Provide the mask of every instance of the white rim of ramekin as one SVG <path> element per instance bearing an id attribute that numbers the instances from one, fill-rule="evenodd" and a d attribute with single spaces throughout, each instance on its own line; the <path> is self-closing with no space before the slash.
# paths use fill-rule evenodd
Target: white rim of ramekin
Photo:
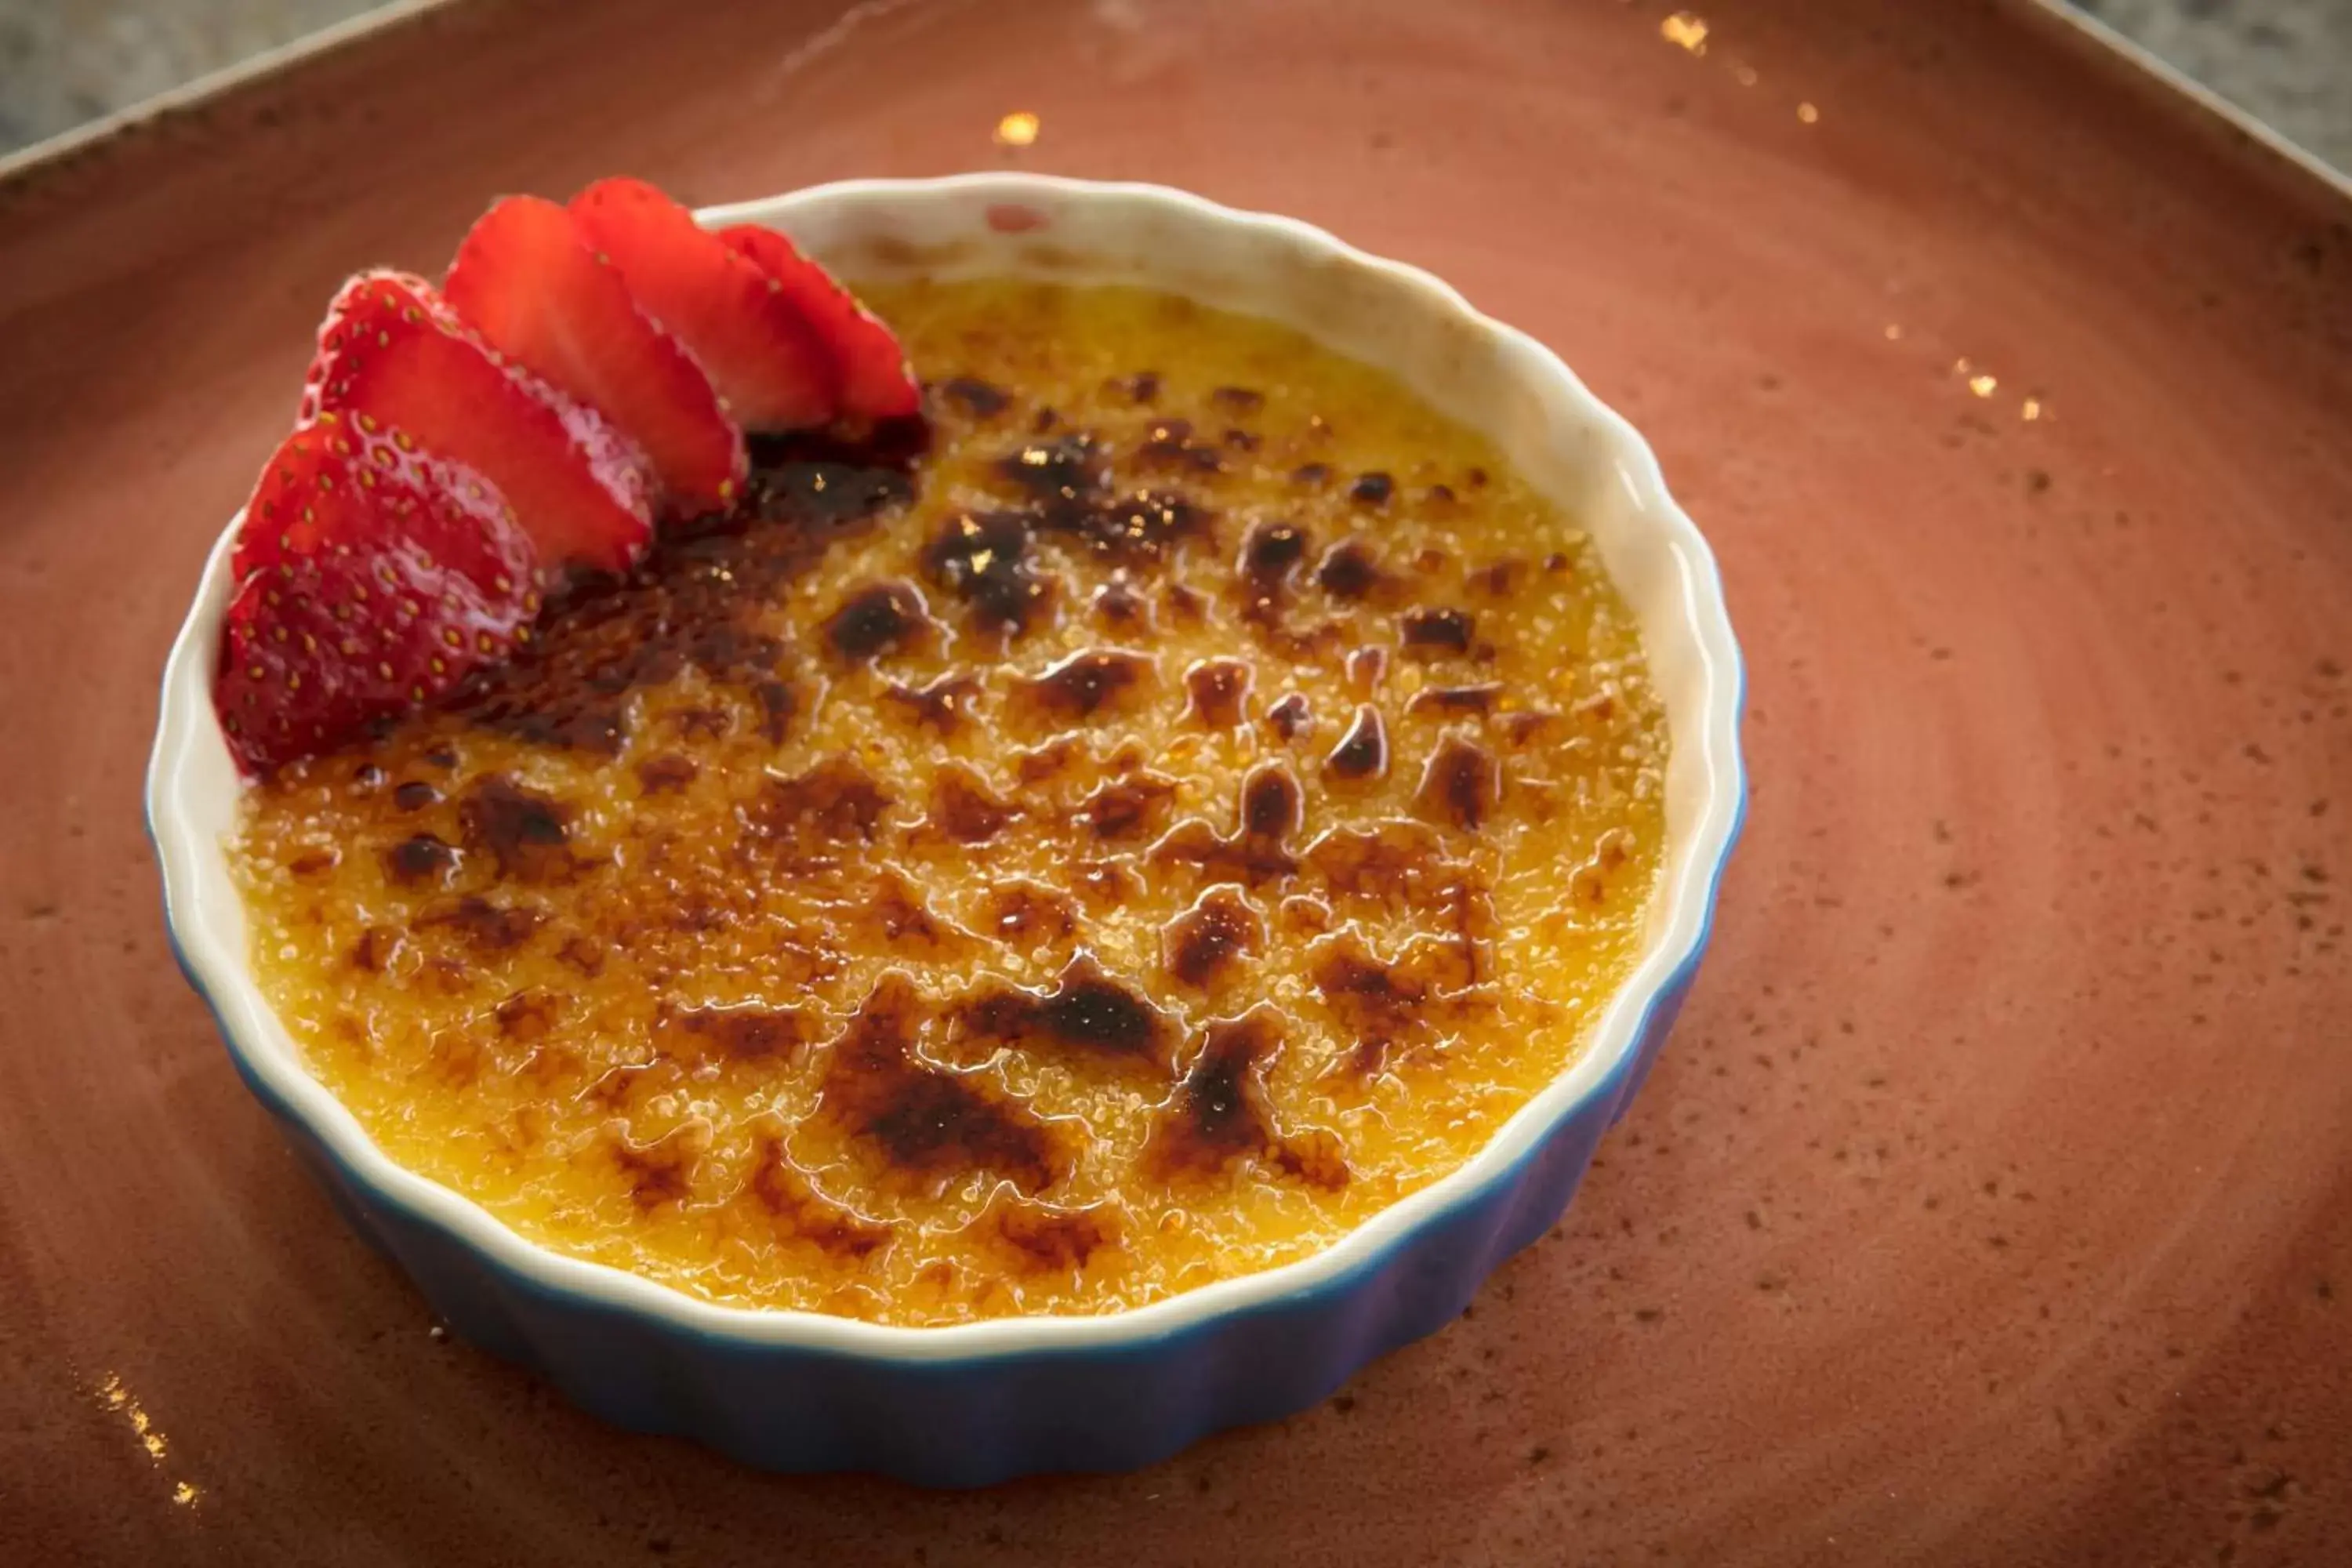
<path id="1" fill-rule="evenodd" d="M 298 1049 L 225 931 L 244 925 L 205 919 L 211 898 L 238 899 L 218 839 L 208 839 L 182 804 L 199 748 L 226 749 L 209 698 L 209 676 L 228 592 L 226 562 L 242 512 L 232 518 L 208 557 L 196 597 L 168 657 L 147 790 L 148 824 L 162 868 L 168 929 L 184 968 L 210 1005 L 240 1068 L 316 1139 L 362 1193 L 458 1240 L 514 1282 L 590 1306 L 625 1310 L 664 1326 L 733 1343 L 890 1361 L 940 1363 L 1055 1352 L 1110 1352 L 1167 1340 L 1210 1322 L 1338 1289 L 1507 1181 L 1630 1062 L 1665 991 L 1687 981 L 1708 935 L 1717 888 L 1744 816 L 1745 783 L 1738 736 L 1745 679 L 1714 558 L 1701 532 L 1668 493 L 1654 452 L 1631 424 L 1594 395 L 1555 353 L 1525 333 L 1480 313 L 1454 288 L 1420 268 L 1372 256 L 1296 218 L 1235 210 L 1171 187 L 1026 174 L 975 174 L 926 179 L 845 181 L 698 212 L 705 226 L 757 221 L 789 230 L 794 215 L 829 203 L 877 209 L 940 196 L 1018 203 L 1106 200 L 1160 206 L 1192 222 L 1256 228 L 1317 258 L 1381 275 L 1430 310 L 1457 317 L 1491 340 L 1531 386 L 1545 384 L 1604 438 L 1622 485 L 1672 552 L 1681 577 L 1681 626 L 1701 668 L 1704 694 L 1695 728 L 1670 727 L 1670 768 L 1697 766 L 1706 784 L 1705 804 L 1687 834 L 1668 836 L 1667 877 L 1655 894 L 1667 911 L 1633 971 L 1612 994 L 1573 1063 L 1514 1113 L 1476 1154 L 1304 1259 L 1194 1288 L 1146 1305 L 1097 1314 L 1024 1314 L 936 1327 L 893 1326 L 807 1310 L 722 1306 L 608 1265 L 572 1258 L 530 1241 L 471 1200 L 397 1163 L 379 1149 L 348 1109 L 302 1067 Z M 1642 631 L 1654 668 L 1658 628 L 1644 617 Z"/>

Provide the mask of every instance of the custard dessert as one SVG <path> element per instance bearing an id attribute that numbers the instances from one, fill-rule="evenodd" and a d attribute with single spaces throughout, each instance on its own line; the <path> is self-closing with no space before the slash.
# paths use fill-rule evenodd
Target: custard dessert
<path id="1" fill-rule="evenodd" d="M 1310 1256 L 1468 1158 L 1571 1059 L 1634 962 L 1660 869 L 1666 733 L 1633 621 L 1576 521 L 1534 492 L 1490 445 L 1381 375 L 1278 327 L 1149 292 L 989 280 L 865 288 L 923 383 L 923 416 L 750 440 L 739 479 L 709 468 L 709 510 L 669 524 L 622 571 L 571 573 L 481 660 L 338 745 L 282 760 L 252 784 L 235 848 L 260 984 L 313 1071 L 394 1161 L 465 1195 L 531 1242 L 733 1307 L 803 1310 L 916 1327 L 1017 1314 L 1109 1312 Z"/>

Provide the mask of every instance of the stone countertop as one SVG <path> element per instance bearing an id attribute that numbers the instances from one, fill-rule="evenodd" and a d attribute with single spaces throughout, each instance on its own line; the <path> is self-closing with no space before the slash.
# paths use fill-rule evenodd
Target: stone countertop
<path id="1" fill-rule="evenodd" d="M 0 153 L 41 140 L 302 35 L 373 9 L 373 0 L 0 0 Z M 2336 166 L 2352 171 L 2352 0 L 2076 0 L 2089 12 Z"/>
<path id="2" fill-rule="evenodd" d="M 2078 9 L 2092 15 L 2337 168 L 2352 173 L 2352 0 L 2073 0 Z"/>

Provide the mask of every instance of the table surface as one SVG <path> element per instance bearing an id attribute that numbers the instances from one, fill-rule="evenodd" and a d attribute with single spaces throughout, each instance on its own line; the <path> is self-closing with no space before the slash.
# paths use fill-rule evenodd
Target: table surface
<path id="1" fill-rule="evenodd" d="M 2352 1533 L 2352 202 L 2027 5 L 1727 0 L 1698 40 L 1663 6 L 1316 2 L 1170 10 L 1126 0 L 1023 6 L 489 0 L 426 16 L 0 184 L 0 1562 L 1033 1562 L 2269 1563 L 2342 1562 Z M 208 544 L 289 419 L 320 302 L 357 264 L 436 268 L 488 195 L 633 169 L 706 203 L 853 174 L 927 174 L 1013 160 L 1068 174 L 1157 178 L 1307 219 L 1435 271 L 1550 343 L 1654 438 L 1670 481 L 1717 545 L 1751 668 L 1754 808 L 1706 973 L 1662 1061 L 1559 1230 L 1502 1269 L 1464 1321 L 1370 1368 L 1322 1409 L 1216 1439 L 1143 1474 L 930 1496 L 863 1479 L 773 1479 L 582 1418 L 530 1378 L 439 1336 L 404 1280 L 345 1232 L 241 1087 L 166 952 L 137 802 L 157 670 Z M 1041 116 L 1035 146 L 1008 153 L 989 133 L 1011 109 Z"/>
<path id="2" fill-rule="evenodd" d="M 0 0 L 0 152 L 65 132 L 94 116 L 121 110 L 186 81 L 378 7 L 379 0 Z M 2212 0 L 2074 0 L 2078 5 L 2338 168 L 2352 170 L 2352 0 L 2267 0 L 2256 5 L 2219 5 Z"/>

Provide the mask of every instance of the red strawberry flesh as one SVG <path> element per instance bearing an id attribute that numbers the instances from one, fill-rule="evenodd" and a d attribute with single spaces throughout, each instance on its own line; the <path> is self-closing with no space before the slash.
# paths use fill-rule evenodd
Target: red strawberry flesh
<path id="1" fill-rule="evenodd" d="M 518 196 L 499 201 L 477 222 L 461 245 L 443 287 L 445 296 L 460 319 L 511 361 L 604 415 L 646 448 L 675 508 L 688 514 L 723 509 L 740 490 L 746 466 L 741 436 L 696 360 L 638 307 L 620 272 L 591 249 L 565 207 L 539 197 Z"/>
<path id="2" fill-rule="evenodd" d="M 756 225 L 738 225 L 718 230 L 718 238 L 772 279 L 824 345 L 838 380 L 841 413 L 853 417 L 877 420 L 912 415 L 919 409 L 921 394 L 898 341 L 887 326 L 865 309 L 851 292 L 821 265 L 808 258 L 782 233 Z"/>
<path id="3" fill-rule="evenodd" d="M 824 346 L 774 279 L 695 222 L 690 213 L 656 188 L 641 181 L 615 177 L 593 184 L 572 201 L 571 209 L 593 248 L 620 270 L 638 305 L 689 349 L 746 429 L 779 431 L 821 426 L 834 417 L 837 402 L 833 366 Z"/>
<path id="4" fill-rule="evenodd" d="M 443 693 L 473 668 L 508 656 L 538 612 L 533 546 L 498 492 L 478 476 L 402 450 L 386 436 L 365 438 L 333 415 L 296 430 L 271 460 L 247 514 L 233 558 L 241 584 L 225 618 L 215 686 L 215 709 L 241 769 L 255 775 L 361 737 L 369 727 Z"/>
<path id="5" fill-rule="evenodd" d="M 404 451 L 415 448 L 473 469 L 501 490 L 548 564 L 573 562 L 614 573 L 626 569 L 650 541 L 654 478 L 643 450 L 600 415 L 498 356 L 457 321 L 429 284 L 405 275 L 376 271 L 353 278 L 340 290 L 324 328 L 305 396 L 305 412 L 343 412 L 362 433 L 388 432 Z"/>

